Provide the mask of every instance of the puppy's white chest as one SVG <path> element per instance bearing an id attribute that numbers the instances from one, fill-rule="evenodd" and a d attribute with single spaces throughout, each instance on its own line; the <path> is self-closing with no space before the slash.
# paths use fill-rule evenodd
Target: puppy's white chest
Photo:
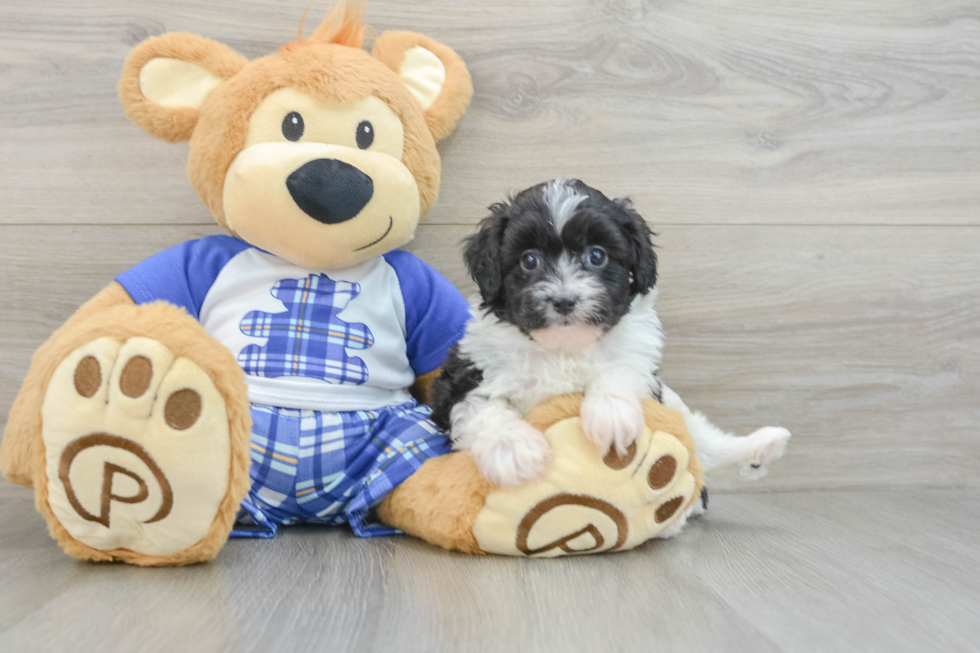
<path id="1" fill-rule="evenodd" d="M 593 346 L 585 350 L 558 350 L 544 348 L 514 327 L 479 309 L 474 309 L 474 318 L 460 344 L 460 354 L 483 372 L 483 378 L 476 393 L 485 398 L 506 400 L 520 412 L 525 413 L 536 404 L 561 394 L 585 392 L 588 386 L 600 376 L 617 375 L 625 372 L 653 387 L 660 360 L 663 338 L 659 321 L 653 308 L 655 291 L 635 298 L 631 311 Z"/>
<path id="2" fill-rule="evenodd" d="M 493 394 L 505 398 L 523 413 L 528 411 L 531 407 L 556 395 L 579 392 L 584 392 L 591 379 L 595 378 L 598 371 L 591 360 L 583 360 L 574 356 L 555 352 L 529 352 L 525 350 L 518 355 L 509 357 L 509 365 L 499 367 L 490 371 L 489 378 L 484 377 Z"/>

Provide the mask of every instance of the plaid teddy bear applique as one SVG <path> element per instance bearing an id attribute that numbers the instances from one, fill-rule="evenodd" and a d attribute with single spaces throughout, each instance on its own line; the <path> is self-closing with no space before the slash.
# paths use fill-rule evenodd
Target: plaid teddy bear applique
<path id="1" fill-rule="evenodd" d="M 363 360 L 347 355 L 347 349 L 364 350 L 374 345 L 374 337 L 366 324 L 345 322 L 338 316 L 361 291 L 360 284 L 343 281 L 334 281 L 325 275 L 310 274 L 307 278 L 279 280 L 271 289 L 271 294 L 285 304 L 287 311 L 282 313 L 250 312 L 240 322 L 240 330 L 248 336 L 269 338 L 265 346 L 251 345 L 239 352 L 238 361 L 247 374 L 265 377 L 298 376 L 316 378 L 339 384 L 361 385 L 367 381 L 369 372 Z"/>

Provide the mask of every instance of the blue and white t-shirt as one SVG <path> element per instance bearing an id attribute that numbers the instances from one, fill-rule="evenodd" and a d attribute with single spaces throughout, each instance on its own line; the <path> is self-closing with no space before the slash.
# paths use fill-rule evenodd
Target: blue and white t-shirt
<path id="1" fill-rule="evenodd" d="M 367 410 L 400 404 L 411 399 L 408 389 L 415 377 L 434 370 L 444 362 L 450 347 L 462 337 L 469 315 L 469 305 L 450 282 L 412 254 L 397 250 L 345 269 L 309 271 L 230 236 L 211 236 L 169 248 L 116 277 L 137 304 L 163 300 L 185 309 L 236 356 L 246 375 L 251 403 L 332 412 Z"/>

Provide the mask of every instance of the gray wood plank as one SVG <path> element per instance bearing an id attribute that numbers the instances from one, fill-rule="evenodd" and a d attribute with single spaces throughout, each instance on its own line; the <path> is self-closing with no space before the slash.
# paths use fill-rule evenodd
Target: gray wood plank
<path id="1" fill-rule="evenodd" d="M 748 485 L 732 473 L 712 476 L 711 486 L 718 491 L 759 491 L 870 486 L 976 486 L 980 446 L 975 427 L 980 420 L 980 311 L 980 230 L 973 228 L 745 226 L 668 226 L 658 238 L 661 267 L 659 310 L 667 332 L 664 377 L 694 407 L 741 435 L 766 424 L 784 425 L 795 433 L 788 455 L 763 482 Z M 34 349 L 86 298 L 139 260 L 184 239 L 218 231 L 217 227 L 0 226 L 0 274 L 6 281 L 0 307 L 0 423 L 4 421 Z M 474 289 L 463 269 L 457 246 L 469 227 L 422 226 L 412 248 L 469 293 Z"/>
<path id="2" fill-rule="evenodd" d="M 548 561 L 469 557 L 448 553 L 407 538 L 359 540 L 346 531 L 293 527 L 272 541 L 231 541 L 213 563 L 186 569 L 143 570 L 125 566 L 84 564 L 67 558 L 47 536 L 41 520 L 27 501 L 0 501 L 0 575 L 0 646 L 3 650 L 210 651 L 363 651 L 586 651 L 590 650 L 727 651 L 973 651 L 980 631 L 975 615 L 980 603 L 976 542 L 980 500 L 975 489 L 737 495 L 718 496 L 707 515 L 673 540 L 653 542 L 627 553 Z"/>
<path id="3" fill-rule="evenodd" d="M 977 224 L 980 195 L 980 43 L 974 0 L 894 1 L 838 0 L 802 5 L 794 0 L 754 1 L 734 7 L 724 0 L 677 3 L 505 0 L 461 5 L 451 0 L 372 2 L 368 16 L 379 32 L 391 28 L 420 30 L 457 48 L 468 62 L 477 88 L 473 104 L 457 135 L 444 143 L 443 196 L 431 215 L 434 224 L 471 224 L 504 192 L 559 175 L 580 177 L 611 194 L 634 196 L 643 212 L 659 223 L 832 223 Z M 294 0 L 42 0 L 0 5 L 0 224 L 62 223 L 208 224 L 209 217 L 184 180 L 186 146 L 157 143 L 126 121 L 116 99 L 117 76 L 126 53 L 143 38 L 167 31 L 189 31 L 227 42 L 250 57 L 264 55 L 295 36 L 303 4 Z M 311 10 L 311 24 L 328 5 L 318 1 Z"/>
<path id="4" fill-rule="evenodd" d="M 0 502 L 19 500 L 28 501 L 33 501 L 33 490 L 8 482 L 0 476 Z"/>

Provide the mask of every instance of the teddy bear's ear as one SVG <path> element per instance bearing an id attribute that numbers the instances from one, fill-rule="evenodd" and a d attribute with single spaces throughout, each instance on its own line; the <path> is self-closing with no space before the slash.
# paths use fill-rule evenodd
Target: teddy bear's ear
<path id="1" fill-rule="evenodd" d="M 449 135 L 466 110 L 473 92 L 471 78 L 461 58 L 450 48 L 420 34 L 409 32 L 385 32 L 376 39 L 372 48 L 372 55 L 398 74 L 422 107 L 429 129 L 437 141 Z"/>
<path id="2" fill-rule="evenodd" d="M 161 36 L 148 39 L 135 48 L 125 62 L 119 85 L 119 96 L 127 116 L 147 132 L 170 143 L 189 139 L 199 117 L 200 109 L 209 95 L 218 85 L 238 72 L 247 63 L 246 59 L 226 46 L 202 37 L 183 33 L 169 33 Z"/>

